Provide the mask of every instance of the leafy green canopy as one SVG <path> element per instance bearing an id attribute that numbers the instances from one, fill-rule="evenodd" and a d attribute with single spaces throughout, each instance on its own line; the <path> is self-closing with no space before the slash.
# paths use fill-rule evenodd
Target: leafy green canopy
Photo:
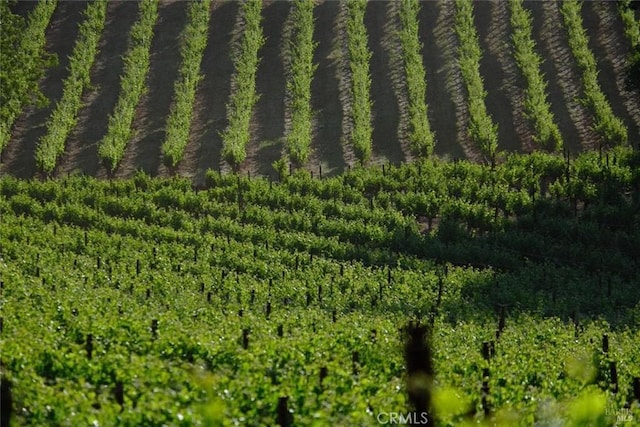
<path id="1" fill-rule="evenodd" d="M 234 425 L 274 424 L 278 396 L 287 396 L 294 423 L 301 425 L 372 425 L 382 412 L 407 411 L 400 328 L 411 318 L 433 323 L 434 400 L 436 420 L 440 425 L 465 425 L 472 420 L 505 426 L 534 424 L 611 425 L 619 415 L 639 417 L 637 405 L 624 413 L 624 404 L 632 398 L 631 378 L 639 376 L 640 293 L 638 271 L 640 159 L 630 148 L 618 148 L 603 156 L 589 152 L 574 160 L 541 153 L 512 157 L 493 168 L 465 162 L 447 163 L 428 161 L 396 167 L 362 169 L 320 181 L 302 170 L 278 183 L 211 172 L 205 189 L 194 189 L 188 179 L 154 179 L 141 174 L 130 180 L 104 181 L 78 176 L 60 180 L 28 181 L 0 177 L 0 279 L 2 375 L 11 380 L 17 424 Z M 494 341 L 489 361 L 482 357 L 482 347 Z M 615 363 L 619 389 L 615 394 L 611 364 Z M 601 345 L 605 333 L 610 344 L 606 352 Z M 499 321 L 499 307 L 506 307 L 504 321 Z M 483 405 L 483 380 L 489 390 Z"/>
<path id="2" fill-rule="evenodd" d="M 26 21 L 11 11 L 10 2 L 2 1 L 0 6 L 0 153 L 5 148 L 9 141 L 13 124 L 24 107 L 35 104 L 41 106 L 46 105 L 47 101 L 38 86 L 40 80 L 48 68 L 57 63 L 57 57 L 44 51 L 45 39 L 45 31 L 56 7 L 57 1 L 43 1 L 38 3 Z"/>

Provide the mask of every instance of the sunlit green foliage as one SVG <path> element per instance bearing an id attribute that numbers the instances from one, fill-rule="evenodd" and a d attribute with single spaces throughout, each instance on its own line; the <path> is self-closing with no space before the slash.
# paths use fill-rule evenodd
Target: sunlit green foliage
<path id="1" fill-rule="evenodd" d="M 353 0 L 348 2 L 347 36 L 348 40 L 349 62 L 351 75 L 352 115 L 353 128 L 351 129 L 350 140 L 354 147 L 358 159 L 362 162 L 366 162 L 370 158 L 372 147 L 372 118 L 371 114 L 372 104 L 370 96 L 371 78 L 369 68 L 369 63 L 372 54 L 368 47 L 368 40 L 366 28 L 364 24 L 364 16 L 367 4 L 367 0 Z"/>
<path id="2" fill-rule="evenodd" d="M 562 3 L 561 11 L 564 18 L 565 26 L 568 34 L 569 42 L 574 57 L 581 72 L 585 102 L 592 110 L 595 121 L 595 130 L 601 137 L 605 145 L 612 145 L 623 144 L 627 142 L 627 129 L 621 119 L 615 116 L 598 82 L 598 74 L 596 60 L 589 47 L 587 34 L 583 26 L 581 14 L 582 4 L 576 0 L 569 0 Z"/>
<path id="3" fill-rule="evenodd" d="M 290 55 L 290 62 L 291 66 L 290 75 L 287 81 L 287 90 L 291 104 L 291 128 L 287 138 L 287 148 L 290 159 L 297 163 L 303 164 L 309 159 L 312 136 L 311 82 L 317 65 L 313 64 L 314 50 L 317 44 L 313 42 L 314 23 L 313 18 L 313 12 L 314 4 L 312 0 L 296 0 L 292 6 L 292 12 L 293 34 L 287 49 Z"/>
<path id="4" fill-rule="evenodd" d="M 629 43 L 630 47 L 629 61 L 630 65 L 629 70 L 630 71 L 629 76 L 632 82 L 636 83 L 636 87 L 640 86 L 637 82 L 640 81 L 640 22 L 636 17 L 636 13 L 632 7 L 631 0 L 623 0 L 617 3 L 620 15 L 623 22 L 625 35 Z"/>
<path id="5" fill-rule="evenodd" d="M 40 1 L 28 17 L 27 22 L 11 12 L 8 1 L 0 1 L 0 35 L 0 154 L 10 140 L 12 126 L 25 106 L 34 104 L 40 106 L 46 105 L 47 101 L 38 86 L 47 68 L 56 63 L 56 57 L 45 52 L 45 33 L 57 4 L 56 0 Z"/>
<path id="6" fill-rule="evenodd" d="M 228 127 L 221 133 L 223 142 L 222 157 L 233 166 L 239 166 L 246 158 L 246 147 L 250 139 L 250 123 L 254 106 L 260 96 L 256 92 L 256 75 L 259 62 L 258 53 L 265 40 L 262 32 L 261 21 L 261 14 L 262 4 L 261 0 L 249 0 L 241 4 L 241 9 L 244 25 L 240 41 L 234 54 L 234 73 L 232 79 L 232 89 L 231 98 L 227 106 L 227 113 Z"/>
<path id="7" fill-rule="evenodd" d="M 100 0 L 87 5 L 85 12 L 85 19 L 80 26 L 77 40 L 72 54 L 69 60 L 69 76 L 65 79 L 62 97 L 56 105 L 47 123 L 47 133 L 40 139 L 36 153 L 36 163 L 41 170 L 50 174 L 55 168 L 58 158 L 64 153 L 67 137 L 76 124 L 78 112 L 82 106 L 81 100 L 83 92 L 91 84 L 90 77 L 91 69 L 98 51 L 98 45 L 104 26 L 106 15 L 107 1 Z"/>
<path id="8" fill-rule="evenodd" d="M 534 424 L 611 425 L 620 414 L 638 419 L 638 405 L 623 413 L 625 402 L 631 398 L 630 379 L 639 376 L 640 298 L 637 249 L 640 238 L 638 153 L 619 147 L 603 157 L 591 152 L 571 161 L 550 154 L 514 155 L 492 168 L 467 162 L 445 163 L 429 160 L 399 167 L 357 169 L 345 175 L 319 180 L 300 170 L 280 183 L 209 172 L 206 188 L 195 190 L 187 179 L 153 179 L 140 173 L 130 180 L 104 181 L 78 176 L 59 180 L 24 181 L 5 176 L 0 179 L 0 296 L 2 375 L 11 380 L 17 424 L 194 425 L 211 422 L 248 425 L 275 424 L 278 396 L 287 396 L 295 425 L 374 425 L 380 412 L 407 411 L 402 336 L 398 330 L 411 318 L 433 323 L 431 340 L 435 370 L 434 405 L 439 425 L 468 425 L 470 421 L 506 426 Z M 481 403 L 483 370 L 488 369 L 490 416 L 485 418 Z M 498 340 L 496 305 L 509 308 Z M 613 394 L 609 366 L 616 361 L 619 391 Z M 483 342 L 496 344 L 489 360 L 482 357 Z M 609 350 L 602 351 L 603 333 L 609 337 Z M 322 367 L 328 375 L 320 381 Z"/>
<path id="9" fill-rule="evenodd" d="M 174 168 L 182 160 L 185 148 L 188 142 L 196 90 L 201 79 L 200 66 L 204 50 L 207 44 L 211 0 L 189 2 L 188 23 L 181 35 L 181 61 L 180 74 L 174 85 L 174 96 L 170 114 L 167 120 L 165 141 L 162 146 L 162 151 L 166 161 Z"/>
<path id="10" fill-rule="evenodd" d="M 532 37 L 532 21 L 531 14 L 523 6 L 523 0 L 509 0 L 513 33 L 512 38 L 515 58 L 526 82 L 524 107 L 527 116 L 532 123 L 535 131 L 534 139 L 541 147 L 550 151 L 557 151 L 563 148 L 563 140 L 553 114 L 550 109 L 546 91 L 547 83 L 541 71 L 542 58 L 535 50 L 536 45 Z"/>
<path id="11" fill-rule="evenodd" d="M 467 93 L 467 103 L 470 121 L 468 131 L 470 137 L 485 158 L 490 161 L 494 161 L 498 148 L 498 125 L 494 123 L 492 118 L 487 112 L 485 102 L 486 92 L 480 70 L 480 61 L 482 54 L 474 22 L 473 2 L 466 0 L 456 0 L 455 30 L 458 37 L 459 46 L 458 53 L 458 62 Z"/>
<path id="12" fill-rule="evenodd" d="M 427 114 L 427 106 L 425 101 L 426 91 L 426 76 L 421 52 L 422 46 L 419 40 L 418 27 L 418 15 L 421 3 L 417 0 L 403 0 L 400 7 L 400 18 L 402 26 L 399 33 L 402 46 L 409 108 L 409 140 L 412 151 L 419 156 L 426 157 L 432 155 L 435 144 L 434 136 L 431 130 Z"/>
<path id="13" fill-rule="evenodd" d="M 116 169 L 123 157 L 127 145 L 133 134 L 132 124 L 135 117 L 136 108 L 142 96 L 147 89 L 146 80 L 150 64 L 150 51 L 154 28 L 158 15 L 158 0 L 142 0 L 139 4 L 139 16 L 130 31 L 129 50 L 123 59 L 124 67 L 120 85 L 120 94 L 114 110 L 109 119 L 107 133 L 99 143 L 98 154 L 110 172 Z"/>

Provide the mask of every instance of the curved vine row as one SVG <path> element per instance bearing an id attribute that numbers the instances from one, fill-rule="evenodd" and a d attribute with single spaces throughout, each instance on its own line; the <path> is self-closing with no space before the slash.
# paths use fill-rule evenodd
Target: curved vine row
<path id="1" fill-rule="evenodd" d="M 409 142 L 414 154 L 427 158 L 433 154 L 435 139 L 429 124 L 427 106 L 425 102 L 426 88 L 426 74 L 421 54 L 421 45 L 418 32 L 418 15 L 421 3 L 417 0 L 403 0 L 400 7 L 400 18 L 402 25 L 400 36 L 403 52 L 403 59 L 405 67 L 407 92 L 409 104 L 408 108 L 409 116 Z"/>
<path id="2" fill-rule="evenodd" d="M 108 169 L 112 172 L 116 169 L 123 157 L 126 146 L 132 134 L 132 125 L 135 115 L 136 108 L 143 94 L 146 90 L 146 79 L 150 65 L 150 49 L 153 36 L 153 31 L 158 15 L 158 0 L 142 0 L 139 5 L 139 18 L 130 30 L 130 42 L 128 52 L 124 58 L 124 69 L 121 81 L 119 98 L 114 111 L 109 118 L 107 133 L 99 144 L 98 153 Z"/>
<path id="3" fill-rule="evenodd" d="M 526 81 L 527 86 L 525 90 L 526 99 L 525 106 L 528 118 L 532 121 L 535 132 L 534 139 L 539 145 L 552 151 L 562 150 L 563 140 L 547 99 L 546 88 L 547 84 L 541 71 L 542 58 L 535 50 L 535 42 L 532 37 L 532 21 L 531 14 L 523 6 L 523 0 L 510 0 L 511 24 L 513 31 L 512 39 L 515 59 Z"/>
<path id="4" fill-rule="evenodd" d="M 498 125 L 494 123 L 492 118 L 487 112 L 485 102 L 486 93 L 480 71 L 480 61 L 482 54 L 477 33 L 475 28 L 472 2 L 465 0 L 456 0 L 455 30 L 459 40 L 458 61 L 461 72 L 467 91 L 470 120 L 468 131 L 471 137 L 476 143 L 487 160 L 494 161 L 498 147 Z"/>
<path id="5" fill-rule="evenodd" d="M 248 0 L 240 6 L 244 25 L 244 31 L 239 45 L 234 55 L 234 73 L 232 77 L 232 91 L 231 98 L 227 106 L 227 112 L 228 126 L 221 134 L 223 142 L 222 155 L 225 160 L 237 168 L 246 158 L 246 147 L 250 139 L 250 122 L 254 106 L 260 96 L 256 92 L 256 74 L 259 62 L 258 52 L 265 41 L 261 26 L 261 12 L 262 4 L 261 0 Z"/>
<path id="6" fill-rule="evenodd" d="M 207 41 L 211 0 L 191 2 L 188 10 L 189 21 L 181 36 L 182 41 L 181 48 L 181 65 L 178 78 L 175 82 L 173 102 L 166 126 L 166 137 L 162 147 L 162 152 L 165 159 L 173 168 L 182 160 L 189 136 L 191 125 L 196 89 L 202 77 L 200 73 L 200 66 Z"/>
<path id="7" fill-rule="evenodd" d="M 47 100 L 39 89 L 38 84 L 47 67 L 55 63 L 55 57 L 48 55 L 45 51 L 45 33 L 57 4 L 57 0 L 40 1 L 29 16 L 24 29 L 20 18 L 10 12 L 7 2 L 2 2 L 0 9 L 2 13 L 1 26 L 3 42 L 0 46 L 0 154 L 7 145 L 11 137 L 11 129 L 22 109 L 28 104 L 46 105 Z"/>
<path id="8" fill-rule="evenodd" d="M 296 0 L 292 7 L 292 39 L 288 41 L 289 45 L 287 49 L 291 56 L 290 65 L 290 77 L 287 81 L 288 98 L 291 104 L 291 119 L 290 127 L 287 137 L 287 148 L 289 157 L 295 162 L 301 164 L 305 163 L 309 159 L 312 134 L 311 84 L 317 64 L 313 64 L 313 57 L 316 44 L 313 40 L 313 33 L 314 29 L 313 14 L 314 3 L 310 0 Z"/>
<path id="9" fill-rule="evenodd" d="M 372 103 L 370 95 L 371 78 L 369 68 L 369 63 L 372 54 L 368 47 L 368 41 L 364 18 L 365 11 L 367 4 L 367 0 L 356 0 L 348 2 L 347 34 L 352 87 L 353 105 L 352 115 L 353 119 L 353 127 L 350 137 L 358 158 L 363 163 L 367 161 L 371 155 L 372 149 L 372 134 L 373 130 L 371 120 Z"/>
<path id="10" fill-rule="evenodd" d="M 627 142 L 627 129 L 622 120 L 614 115 L 612 108 L 601 89 L 597 79 L 598 74 L 596 60 L 588 45 L 588 37 L 584 28 L 580 14 L 582 6 L 577 0 L 567 0 L 562 3 L 561 9 L 569 39 L 569 44 L 574 57 L 582 73 L 582 80 L 586 102 L 592 110 L 595 120 L 595 129 L 602 139 L 605 145 L 623 144 Z"/>
<path id="11" fill-rule="evenodd" d="M 70 132 L 76 124 L 78 112 L 82 106 L 81 99 L 84 90 L 91 85 L 90 72 L 98 51 L 98 44 L 105 24 L 107 0 L 101 0 L 88 4 L 85 12 L 86 20 L 80 25 L 78 38 L 72 54 L 70 58 L 69 75 L 64 83 L 63 94 L 53 111 L 47 123 L 47 132 L 40 140 L 35 154 L 38 167 L 46 173 L 51 173 L 55 168 L 59 157 L 64 153 L 66 141 Z"/>

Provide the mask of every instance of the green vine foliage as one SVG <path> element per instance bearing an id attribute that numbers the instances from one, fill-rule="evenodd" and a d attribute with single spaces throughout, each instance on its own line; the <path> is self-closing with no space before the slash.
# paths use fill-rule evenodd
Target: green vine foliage
<path id="1" fill-rule="evenodd" d="M 287 144 L 288 154 L 293 163 L 304 164 L 308 159 L 311 151 L 312 129 L 311 86 L 313 75 L 317 67 L 313 62 L 314 51 L 317 44 L 313 42 L 313 34 L 314 28 L 313 13 L 314 3 L 310 0 L 296 0 L 292 6 L 293 36 L 289 43 L 288 51 L 291 56 L 291 75 L 287 83 L 287 90 L 291 98 L 291 129 L 287 137 Z"/>
<path id="2" fill-rule="evenodd" d="M 494 161 L 497 153 L 498 145 L 498 126 L 487 112 L 485 102 L 486 92 L 480 70 L 480 61 L 482 54 L 477 33 L 475 28 L 472 2 L 465 0 L 456 0 L 455 30 L 459 40 L 458 62 L 464 83 L 467 90 L 467 102 L 470 119 L 468 131 L 470 136 L 487 160 Z"/>
<path id="3" fill-rule="evenodd" d="M 419 40 L 418 25 L 418 17 L 420 6 L 420 2 L 416 0 L 403 0 L 400 7 L 400 18 L 402 27 L 399 35 L 402 46 L 409 106 L 409 141 L 412 151 L 420 157 L 430 157 L 433 153 L 435 142 L 435 138 L 429 123 L 425 99 L 427 87 L 426 80 L 426 74 L 421 53 L 422 46 Z"/>
<path id="4" fill-rule="evenodd" d="M 150 50 L 154 28 L 158 15 L 158 0 L 142 0 L 139 4 L 139 16 L 130 31 L 129 49 L 124 59 L 124 69 L 120 84 L 120 94 L 114 110 L 109 119 L 107 133 L 99 144 L 98 153 L 108 170 L 112 172 L 116 169 L 123 157 L 127 145 L 132 135 L 132 126 L 135 115 L 136 108 L 142 96 L 146 90 L 146 78 L 150 64 Z"/>
<path id="5" fill-rule="evenodd" d="M 571 0 L 562 3 L 561 9 L 569 39 L 569 44 L 575 59 L 582 73 L 582 80 L 586 104 L 591 108 L 595 119 L 595 130 L 601 137 L 605 146 L 624 144 L 628 142 L 627 129 L 621 119 L 615 116 L 611 107 L 600 87 L 597 78 L 598 74 L 596 60 L 589 47 L 587 34 L 583 26 L 580 12 L 582 5 L 577 1 Z"/>
<path id="6" fill-rule="evenodd" d="M 261 0 L 249 0 L 241 4 L 244 23 L 243 32 L 240 43 L 234 55 L 234 73 L 232 79 L 233 84 L 231 98 L 227 106 L 227 114 L 228 126 L 221 134 L 223 142 L 222 156 L 228 162 L 237 168 L 246 158 L 246 147 L 250 140 L 250 123 L 254 106 L 260 97 L 256 92 L 256 75 L 259 62 L 258 52 L 263 45 L 265 40 L 262 32 L 261 21 L 262 4 Z"/>
<path id="7" fill-rule="evenodd" d="M 47 132 L 40 140 L 36 152 L 36 162 L 39 168 L 46 173 L 51 173 L 55 169 L 58 158 L 65 152 L 65 143 L 69 134 L 76 124 L 78 112 L 82 106 L 81 100 L 84 90 L 90 86 L 90 72 L 98 51 L 98 45 L 104 26 L 106 15 L 107 2 L 100 0 L 88 5 L 85 11 L 85 21 L 80 25 L 78 38 L 72 54 L 69 60 L 69 76 L 64 80 L 62 97 L 56 105 L 47 123 Z"/>
<path id="8" fill-rule="evenodd" d="M 56 0 L 48 0 L 39 2 L 25 21 L 19 16 L 12 13 L 10 9 L 10 2 L 4 1 L 0 2 L 0 31 L 2 35 L 0 45 L 0 154 L 10 140 L 12 126 L 24 107 L 31 105 L 44 106 L 49 102 L 39 89 L 39 82 L 48 68 L 57 64 L 57 56 L 45 52 L 45 33 L 57 4 Z"/>
<path id="9" fill-rule="evenodd" d="M 560 151 L 563 146 L 563 140 L 553 114 L 550 109 L 550 105 L 547 100 L 548 96 L 546 91 L 547 83 L 541 71 L 542 57 L 535 51 L 535 43 L 532 37 L 532 22 L 531 13 L 524 8 L 522 0 L 510 0 L 511 24 L 513 31 L 512 38 L 515 58 L 518 65 L 526 82 L 525 95 L 525 107 L 526 115 L 532 123 L 535 132 L 534 137 L 535 142 L 542 148 L 551 151 Z"/>
<path id="10" fill-rule="evenodd" d="M 347 35 L 352 87 L 353 104 L 352 114 L 353 126 L 350 137 L 358 159 L 363 163 L 370 159 L 372 148 L 372 101 L 370 97 L 371 78 L 369 68 L 369 63 L 372 55 L 369 49 L 366 28 L 364 24 L 364 16 L 367 4 L 367 0 L 353 0 L 348 3 Z"/>
<path id="11" fill-rule="evenodd" d="M 208 35 L 211 0 L 195 1 L 189 4 L 189 21 L 181 36 L 181 65 L 179 73 L 179 77 L 174 86 L 174 97 L 166 128 L 166 137 L 162 147 L 162 152 L 166 162 L 174 168 L 183 158 L 185 148 L 188 142 L 193 112 L 193 107 L 198 84 L 202 78 L 200 71 L 200 66 Z"/>
<path id="12" fill-rule="evenodd" d="M 450 164 L 431 159 L 396 167 L 356 169 L 341 176 L 316 180 L 301 169 L 282 182 L 209 172 L 206 187 L 196 190 L 188 179 L 154 179 L 141 173 L 130 179 L 109 181 L 79 176 L 39 181 L 0 177 L 0 269 L 2 313 L 2 380 L 11 383 L 15 424 L 191 425 L 216 424 L 276 424 L 278 396 L 286 397 L 295 424 L 372 425 L 386 408 L 404 412 L 408 405 L 402 328 L 412 319 L 432 325 L 430 339 L 434 369 L 433 414 L 444 425 L 465 425 L 469 413 L 492 424 L 527 425 L 537 421 L 553 424 L 611 425 L 621 415 L 639 417 L 636 405 L 625 412 L 625 403 L 632 399 L 631 379 L 640 375 L 638 368 L 638 242 L 638 152 L 619 146 L 602 156 L 594 151 L 569 160 L 552 154 L 512 155 L 493 168 L 464 161 Z M 611 362 L 616 362 L 619 390 L 612 392 Z M 487 392 L 490 416 L 478 404 Z M 605 333 L 611 345 L 606 353 L 600 346 Z M 503 323 L 495 308 L 506 307 Z"/>

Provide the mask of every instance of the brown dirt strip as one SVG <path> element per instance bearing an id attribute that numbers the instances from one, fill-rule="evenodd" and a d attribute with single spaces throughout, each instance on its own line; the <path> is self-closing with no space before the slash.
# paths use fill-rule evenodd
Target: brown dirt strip
<path id="1" fill-rule="evenodd" d="M 398 72 L 390 67 L 390 58 L 387 45 L 395 35 L 390 33 L 397 28 L 392 21 L 388 21 L 387 2 L 370 1 L 367 5 L 364 21 L 368 36 L 368 46 L 372 53 L 370 63 L 371 85 L 371 99 L 373 103 L 372 114 L 373 131 L 372 136 L 372 154 L 370 163 L 375 164 L 391 163 L 398 165 L 405 161 L 405 155 L 398 140 L 399 111 L 398 104 L 390 79 L 393 72 Z"/>
<path id="2" fill-rule="evenodd" d="M 107 10 L 107 19 L 100 43 L 98 55 L 91 74 L 92 89 L 85 92 L 82 98 L 82 103 L 84 107 L 80 110 L 76 127 L 67 140 L 66 150 L 60 160 L 57 170 L 57 175 L 63 175 L 77 171 L 87 175 L 106 177 L 106 170 L 100 163 L 98 155 L 98 144 L 100 140 L 106 133 L 109 115 L 113 110 L 117 101 L 119 84 L 123 66 L 122 56 L 126 53 L 128 42 L 128 34 L 131 27 L 137 18 L 138 6 L 136 2 L 122 1 L 114 1 L 109 3 Z"/>
<path id="3" fill-rule="evenodd" d="M 116 172 L 115 176 L 121 178 L 133 176 L 136 171 L 140 170 L 152 176 L 159 174 L 167 176 L 169 172 L 162 162 L 161 147 L 166 135 L 165 128 L 174 91 L 174 84 L 178 77 L 178 70 L 181 62 L 180 49 L 180 34 L 186 24 L 188 2 L 176 1 L 169 2 L 164 1 L 159 4 L 157 21 L 154 28 L 154 35 L 151 46 L 150 66 L 146 81 L 147 91 L 142 97 L 136 110 L 136 115 L 132 124 L 134 135 L 128 143 L 123 159 Z"/>
<path id="4" fill-rule="evenodd" d="M 517 70 L 514 63 L 509 64 L 507 58 L 510 58 L 509 45 L 511 33 L 509 27 L 509 16 L 506 2 L 484 1 L 474 3 L 474 17 L 482 52 L 480 63 L 480 71 L 487 94 L 485 100 L 487 111 L 498 126 L 498 145 L 499 149 L 511 152 L 522 150 L 522 140 L 513 123 L 520 119 L 514 109 L 511 96 L 516 92 L 513 80 Z M 511 66 L 505 69 L 504 65 Z"/>
<path id="5" fill-rule="evenodd" d="M 565 103 L 569 115 L 570 123 L 575 128 L 574 133 L 568 130 L 569 124 L 564 116 L 552 109 L 558 120 L 558 124 L 564 139 L 565 147 L 574 152 L 597 147 L 600 139 L 593 129 L 594 122 L 593 117 L 588 110 L 580 101 L 584 98 L 581 76 L 568 44 L 568 38 L 559 4 L 552 2 L 529 2 L 525 4 L 533 11 L 535 29 L 537 24 L 536 40 L 540 40 L 541 55 L 554 65 L 552 70 L 545 69 L 548 80 L 558 84 L 561 92 L 561 98 L 557 98 L 557 93 L 552 93 L 550 97 L 552 105 Z"/>
<path id="6" fill-rule="evenodd" d="M 450 124 L 455 117 L 455 140 L 460 144 L 467 159 L 478 162 L 483 159 L 479 149 L 471 139 L 468 132 L 469 118 L 466 89 L 463 82 L 457 59 L 458 40 L 455 31 L 455 4 L 451 2 L 437 2 L 439 14 L 434 29 L 434 35 L 438 48 L 442 52 L 444 80 L 448 95 L 455 107 L 455 115 L 448 118 Z M 450 129 L 449 135 L 454 136 L 453 126 L 449 125 Z M 441 134 L 438 141 L 444 141 Z"/>
<path id="7" fill-rule="evenodd" d="M 230 50 L 232 35 L 238 12 L 238 2 L 215 1 L 211 6 L 211 13 L 207 46 L 204 51 L 201 66 L 201 73 L 203 77 L 197 89 L 189 141 L 186 148 L 183 160 L 178 166 L 176 171 L 178 175 L 192 178 L 197 185 L 204 184 L 207 169 L 220 170 L 222 142 L 219 132 L 223 131 L 227 124 L 226 113 L 226 104 L 229 98 L 230 90 L 230 80 L 233 70 L 233 66 Z"/>
<path id="8" fill-rule="evenodd" d="M 276 172 L 271 164 L 281 158 L 284 141 L 284 117 L 286 81 L 281 52 L 284 25 L 291 6 L 289 2 L 264 2 L 262 25 L 265 42 L 259 53 L 260 60 L 256 77 L 256 90 L 260 97 L 254 108 L 251 124 L 251 140 L 247 148 L 247 158 L 241 168 L 242 172 L 267 176 L 275 176 Z"/>
<path id="9" fill-rule="evenodd" d="M 339 82 L 338 76 L 339 70 L 339 47 L 334 35 L 338 33 L 338 19 L 340 4 L 334 1 L 324 1 L 314 7 L 314 41 L 317 45 L 314 55 L 314 64 L 318 65 L 312 81 L 311 94 L 312 108 L 314 112 L 314 121 L 312 148 L 309 164 L 310 169 L 318 172 L 321 164 L 323 176 L 337 175 L 346 169 L 346 163 L 343 156 L 341 124 L 343 119 L 343 113 L 340 101 Z"/>
<path id="10" fill-rule="evenodd" d="M 583 7 L 583 19 L 589 35 L 590 47 L 597 58 L 599 71 L 598 80 L 603 91 L 611 104 L 614 114 L 623 120 L 628 129 L 629 141 L 633 143 L 640 141 L 640 93 L 636 90 L 627 87 L 628 62 L 627 58 L 630 52 L 626 48 L 627 44 L 623 29 L 623 25 L 619 17 L 616 4 L 612 2 L 584 2 Z"/>
<path id="11" fill-rule="evenodd" d="M 20 16 L 26 19 L 28 16 L 35 8 L 38 3 L 37 1 L 18 1 L 10 5 L 11 12 Z"/>
<path id="12" fill-rule="evenodd" d="M 434 151 L 437 156 L 444 158 L 462 158 L 466 156 L 459 141 L 456 125 L 457 107 L 451 95 L 452 84 L 455 73 L 455 51 L 457 44 L 452 28 L 446 27 L 448 17 L 442 14 L 441 7 L 437 1 L 421 2 L 419 17 L 419 30 L 420 40 L 423 45 L 422 55 L 425 68 L 427 84 L 426 93 L 426 100 L 428 107 L 428 115 L 432 130 L 435 134 L 436 143 Z M 444 36 L 447 38 L 439 41 L 438 36 Z"/>
<path id="13" fill-rule="evenodd" d="M 58 101 L 62 96 L 64 80 L 68 75 L 69 56 L 72 52 L 78 30 L 78 26 L 83 20 L 83 12 L 86 7 L 86 2 L 59 2 L 53 15 L 46 34 L 46 51 L 56 53 L 58 57 L 58 64 L 48 70 L 40 82 L 40 89 L 49 102 L 45 108 L 27 107 L 14 125 L 11 138 L 3 154 L 3 163 L 0 167 L 1 174 L 9 174 L 22 178 L 29 178 L 34 176 L 38 173 L 35 160 L 35 153 L 39 139 L 46 134 L 46 122 Z"/>

